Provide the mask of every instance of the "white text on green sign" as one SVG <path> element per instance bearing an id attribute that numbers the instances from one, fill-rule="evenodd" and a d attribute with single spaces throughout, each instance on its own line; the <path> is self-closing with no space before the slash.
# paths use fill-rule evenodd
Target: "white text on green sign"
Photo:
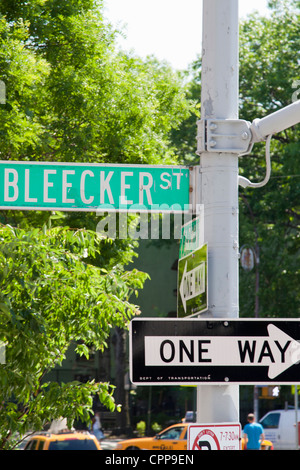
<path id="1" fill-rule="evenodd" d="M 177 298 L 178 304 L 177 313 L 178 317 L 185 317 L 197 314 L 207 310 L 207 243 L 205 245 L 179 260 L 178 265 L 178 293 Z"/>
<path id="2" fill-rule="evenodd" d="M 179 251 L 179 259 L 183 258 L 203 245 L 203 228 L 204 220 L 203 211 L 203 207 L 201 207 L 201 215 L 185 224 L 182 226 L 182 230 Z"/>
<path id="3" fill-rule="evenodd" d="M 19 162 L 1 161 L 0 167 L 0 208 L 4 209 L 84 211 L 94 211 L 98 210 L 111 211 L 129 211 L 184 212 L 189 205 L 190 199 L 190 172 L 188 167 L 177 166 L 145 165 L 116 165 L 71 163 Z"/>

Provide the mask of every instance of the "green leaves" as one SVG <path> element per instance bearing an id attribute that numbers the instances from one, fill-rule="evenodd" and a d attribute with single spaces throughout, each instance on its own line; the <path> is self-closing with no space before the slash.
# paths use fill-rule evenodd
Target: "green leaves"
<path id="1" fill-rule="evenodd" d="M 300 162 L 298 157 L 300 145 L 299 141 L 300 135 L 299 126 L 273 136 L 271 150 L 272 171 L 270 181 L 267 186 L 258 190 L 241 190 L 240 207 L 240 244 L 255 244 L 256 238 L 260 249 L 259 282 L 259 291 L 260 315 L 264 317 L 298 317 L 300 312 L 300 293 L 297 281 L 299 274 L 299 187 Z M 241 25 L 241 39 L 240 52 L 241 56 L 240 77 L 241 104 L 240 117 L 251 121 L 255 118 L 264 116 L 291 103 L 294 91 L 293 84 L 299 75 L 300 46 L 299 33 L 299 3 L 291 0 L 283 2 L 271 2 L 272 11 L 269 18 L 263 18 L 253 15 Z M 264 144 L 255 144 L 251 156 L 240 159 L 240 172 L 254 181 L 261 180 L 265 173 Z M 241 270 L 240 283 L 241 315 L 251 317 L 254 313 L 254 299 L 255 285 L 254 274 L 246 273 Z"/>
<path id="2" fill-rule="evenodd" d="M 88 356 L 90 346 L 97 350 L 103 350 L 110 331 L 115 326 L 126 328 L 130 317 L 139 312 L 137 307 L 129 302 L 130 293 L 134 289 L 142 287 L 146 275 L 138 272 L 127 273 L 120 267 L 105 271 L 87 261 L 93 260 L 101 250 L 101 239 L 93 232 L 56 227 L 49 229 L 27 231 L 3 225 L 0 230 L 1 247 L 0 260 L 0 339 L 6 342 L 6 364 L 0 365 L 0 393 L 4 403 L 0 410 L 0 435 L 3 439 L 3 446 L 8 445 L 4 437 L 7 430 L 7 417 L 13 422 L 11 431 L 19 429 L 17 423 L 22 421 L 22 431 L 29 430 L 33 424 L 39 428 L 49 420 L 62 415 L 70 419 L 82 417 L 87 418 L 91 407 L 83 404 L 91 401 L 90 393 L 100 393 L 100 400 L 112 409 L 114 405 L 109 386 L 104 384 L 75 384 L 41 386 L 44 375 L 56 365 L 61 363 L 69 346 L 73 343 L 78 343 L 76 352 Z M 12 405 L 15 401 L 19 404 L 16 411 Z M 84 255 L 88 246 L 88 258 Z"/>
<path id="3" fill-rule="evenodd" d="M 171 143 L 171 133 L 192 110 L 181 77 L 168 66 L 150 58 L 145 61 L 118 51 L 115 44 L 116 31 L 106 24 L 102 14 L 102 1 L 98 0 L 0 0 L 0 78 L 6 86 L 6 104 L 0 104 L 0 160 L 70 161 L 89 162 L 167 164 L 177 162 L 177 150 Z M 115 327 L 126 328 L 131 317 L 139 312 L 138 307 L 130 303 L 130 296 L 142 288 L 147 276 L 135 270 L 129 272 L 124 269 L 134 258 L 135 241 L 101 239 L 95 232 L 96 223 L 94 214 L 53 214 L 33 212 L 2 211 L 1 221 L 17 227 L 2 226 L 0 232 L 0 340 L 7 342 L 7 363 L 0 366 L 0 394 L 4 403 L 0 410 L 0 449 L 9 447 L 13 433 L 41 428 L 48 420 L 63 416 L 71 420 L 74 416 L 87 418 L 91 407 L 91 394 L 98 393 L 102 402 L 114 409 L 111 386 L 103 384 L 42 385 L 45 374 L 56 365 L 61 363 L 70 344 L 77 345 L 77 352 L 88 357 L 90 346 L 101 351 L 105 347 L 111 329 Z"/>
<path id="4" fill-rule="evenodd" d="M 257 242 L 260 249 L 259 282 L 259 290 L 260 316 L 265 317 L 298 317 L 300 313 L 299 269 L 300 169 L 299 151 L 300 147 L 300 124 L 292 128 L 273 136 L 271 143 L 271 155 L 272 169 L 270 181 L 265 187 L 258 189 L 240 189 L 239 210 L 239 242 L 240 246 L 246 244 L 255 247 Z M 261 118 L 292 103 L 300 88 L 299 80 L 300 47 L 299 24 L 299 1 L 293 0 L 269 2 L 270 15 L 261 18 L 257 13 L 252 14 L 240 24 L 239 72 L 240 84 L 240 102 L 239 117 L 251 122 L 256 118 Z M 199 158 L 195 158 L 196 119 L 192 116 L 183 121 L 178 131 L 173 129 L 173 141 L 177 146 L 177 151 L 183 161 L 199 163 Z M 263 180 L 265 173 L 265 142 L 255 144 L 250 154 L 239 159 L 239 173 L 254 182 Z M 255 272 L 246 272 L 240 268 L 240 316 L 251 317 L 255 315 Z M 189 85 L 190 96 L 199 102 L 201 95 L 201 59 L 191 66 L 192 79 Z"/>
<path id="5" fill-rule="evenodd" d="M 28 39 L 28 25 L 19 20 L 13 28 L 6 22 L 4 18 L 0 18 L 0 79 L 5 83 L 6 91 L 6 103 L 0 106 L 0 125 L 1 159 L 17 159 L 28 151 L 32 151 L 37 146 L 42 128 L 36 117 L 32 107 L 38 104 L 45 78 L 48 74 L 49 68 L 45 60 L 37 56 L 24 45 Z"/>
<path id="6" fill-rule="evenodd" d="M 85 161 L 119 163 L 168 163 L 176 161 L 176 149 L 171 148 L 170 133 L 191 111 L 191 105 L 186 96 L 182 78 L 168 66 L 150 58 L 145 61 L 116 51 L 115 40 L 116 32 L 105 23 L 98 4 L 94 9 L 94 1 L 69 0 L 62 2 L 43 2 L 35 0 L 28 5 L 21 2 L 12 7 L 9 2 L 3 1 L 0 6 L 0 13 L 6 15 L 7 21 L 2 17 L 3 52 L 0 56 L 0 78 L 7 84 L 8 96 L 2 134 L 0 129 L 0 141 L 10 142 L 9 146 L 1 146 L 2 159 L 29 159 L 63 161 Z M 10 57 L 8 66 L 6 57 Z"/>

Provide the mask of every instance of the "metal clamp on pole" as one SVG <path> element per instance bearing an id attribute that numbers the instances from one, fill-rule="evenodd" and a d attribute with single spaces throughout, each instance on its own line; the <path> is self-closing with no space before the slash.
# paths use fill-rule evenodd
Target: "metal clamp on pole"
<path id="1" fill-rule="evenodd" d="M 300 122 L 300 99 L 282 109 L 275 112 L 260 119 L 254 119 L 252 123 L 244 120 L 216 119 L 205 119 L 197 121 L 197 154 L 199 155 L 203 152 L 235 153 L 241 156 L 250 153 L 254 143 L 267 140 L 268 136 L 275 134 L 295 125 Z"/>
<path id="2" fill-rule="evenodd" d="M 250 122 L 243 120 L 233 120 L 227 119 L 223 120 L 217 119 L 208 119 L 204 120 L 197 121 L 197 154 L 200 154 L 205 151 L 206 152 L 234 153 L 241 155 L 248 153 L 251 149 L 251 139 L 252 137 L 250 129 Z"/>

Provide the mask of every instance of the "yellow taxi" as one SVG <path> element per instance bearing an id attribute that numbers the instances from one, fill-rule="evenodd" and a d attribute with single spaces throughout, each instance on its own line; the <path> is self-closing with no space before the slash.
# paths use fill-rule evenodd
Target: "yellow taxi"
<path id="1" fill-rule="evenodd" d="M 181 423 L 170 426 L 156 435 L 155 437 L 142 437 L 125 440 L 120 441 L 117 445 L 115 449 L 118 450 L 157 450 L 161 451 L 182 450 L 187 450 L 187 431 L 189 423 Z"/>
<path id="2" fill-rule="evenodd" d="M 187 450 L 187 431 L 190 423 L 180 423 L 168 427 L 159 433 L 154 437 L 143 437 L 124 440 L 121 441 L 116 445 L 115 450 L 157 450 L 162 451 L 183 450 Z M 261 443 L 261 450 L 273 450 L 272 442 L 266 440 Z M 243 438 L 241 449 L 244 450 L 245 443 Z"/>
<path id="3" fill-rule="evenodd" d="M 94 435 L 87 432 L 70 431 L 66 432 L 64 431 L 57 433 L 51 433 L 47 432 L 33 435 L 29 439 L 24 448 L 24 450 L 102 450 L 99 442 Z"/>

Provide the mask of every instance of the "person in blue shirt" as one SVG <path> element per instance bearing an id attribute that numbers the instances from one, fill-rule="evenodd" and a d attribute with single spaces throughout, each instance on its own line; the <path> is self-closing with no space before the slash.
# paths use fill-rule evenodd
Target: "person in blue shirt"
<path id="1" fill-rule="evenodd" d="M 246 443 L 246 449 L 249 450 L 260 450 L 261 443 L 264 439 L 264 430 L 261 424 L 255 422 L 255 417 L 253 413 L 249 413 L 247 419 L 248 423 L 245 425 L 244 430 L 244 436 Z"/>

